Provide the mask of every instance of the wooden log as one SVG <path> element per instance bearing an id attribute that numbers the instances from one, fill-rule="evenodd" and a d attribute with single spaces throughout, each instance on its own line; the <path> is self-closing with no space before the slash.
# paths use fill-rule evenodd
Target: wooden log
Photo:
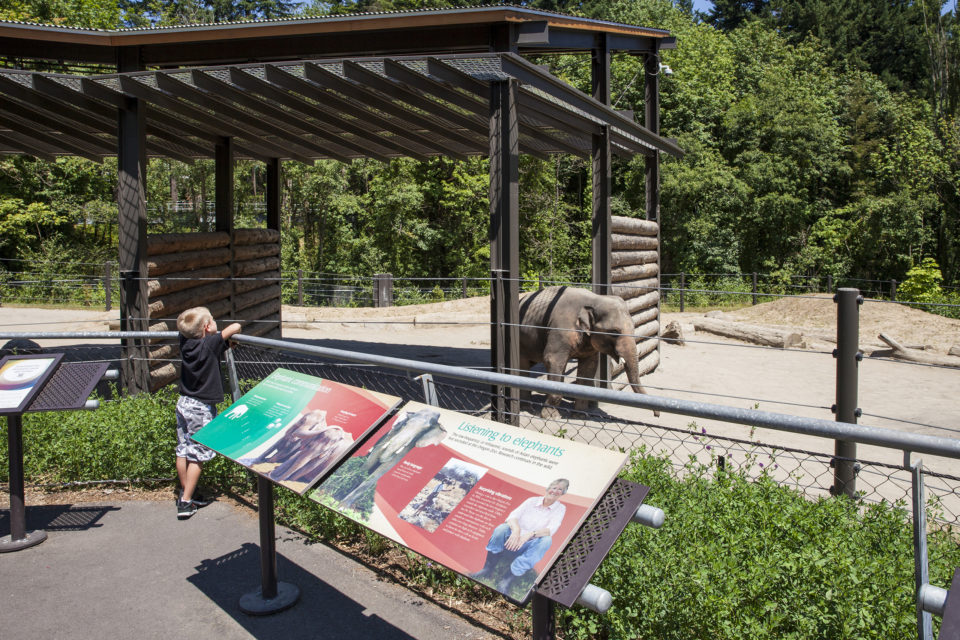
<path id="1" fill-rule="evenodd" d="M 166 318 L 172 317 L 189 308 L 199 306 L 209 306 L 209 303 L 229 297 L 231 293 L 230 281 L 222 280 L 152 299 L 149 304 L 149 308 L 151 317 Z"/>
<path id="2" fill-rule="evenodd" d="M 167 363 L 162 367 L 152 370 L 149 375 L 150 381 L 150 390 L 154 392 L 169 384 L 177 381 L 179 377 L 178 368 L 172 363 Z"/>
<path id="3" fill-rule="evenodd" d="M 270 284 L 234 297 L 234 307 L 237 311 L 239 317 L 245 317 L 246 314 L 240 314 L 239 312 L 269 300 L 275 300 L 279 303 L 281 291 L 279 285 Z"/>
<path id="4" fill-rule="evenodd" d="M 735 322 L 724 321 L 714 318 L 703 317 L 694 319 L 693 323 L 695 330 L 722 336 L 749 343 L 780 348 L 786 348 L 797 347 L 803 344 L 802 336 L 798 333 Z"/>
<path id="5" fill-rule="evenodd" d="M 272 315 L 279 313 L 281 307 L 279 299 L 272 299 L 254 306 L 250 307 L 244 311 L 243 317 L 245 321 L 250 322 L 260 321 Z"/>
<path id="6" fill-rule="evenodd" d="M 659 265 L 655 262 L 638 265 L 625 265 L 611 270 L 611 282 L 617 282 L 628 281 L 648 278 L 657 276 L 659 273 Z"/>
<path id="7" fill-rule="evenodd" d="M 612 216 L 611 223 L 611 233 L 651 236 L 657 235 L 659 230 L 659 226 L 657 222 L 638 218 L 633 218 L 622 216 Z"/>
<path id="8" fill-rule="evenodd" d="M 632 315 L 632 319 L 635 327 L 640 326 L 658 318 L 659 316 L 659 307 L 652 307 L 638 312 Z"/>
<path id="9" fill-rule="evenodd" d="M 153 322 L 148 326 L 148 331 L 157 332 L 178 331 L 176 324 L 176 318 L 167 319 Z M 151 342 L 158 342 L 168 340 L 165 338 L 159 338 L 155 339 L 151 339 Z"/>
<path id="10" fill-rule="evenodd" d="M 206 284 L 211 280 L 218 280 L 230 277 L 230 269 L 228 264 L 221 265 L 188 271 L 174 272 L 148 281 L 148 295 L 152 298 L 161 296 Z"/>
<path id="11" fill-rule="evenodd" d="M 234 248 L 234 260 L 239 262 L 253 260 L 270 256 L 276 256 L 280 254 L 280 244 L 255 244 L 257 245 L 239 246 Z"/>
<path id="12" fill-rule="evenodd" d="M 893 338 L 886 334 L 882 333 L 877 337 L 893 349 L 892 357 L 908 361 L 947 367 L 960 367 L 960 358 L 955 356 L 934 354 L 915 349 L 911 349 L 903 345 Z"/>
<path id="13" fill-rule="evenodd" d="M 268 257 L 254 260 L 236 262 L 234 266 L 234 277 L 245 277 L 269 271 L 275 271 L 280 269 L 280 257 Z"/>
<path id="14" fill-rule="evenodd" d="M 164 361 L 179 357 L 179 345 L 177 344 L 166 343 L 150 349 L 149 356 L 152 364 L 155 361 Z"/>
<path id="15" fill-rule="evenodd" d="M 224 247 L 228 247 L 230 240 L 229 234 L 222 232 L 193 232 L 189 233 L 174 233 L 147 235 L 147 256 L 153 256 L 162 255 Z"/>
<path id="16" fill-rule="evenodd" d="M 626 265 L 635 265 L 651 263 L 656 263 L 658 260 L 658 251 L 617 251 L 611 253 L 612 267 L 618 267 Z"/>
<path id="17" fill-rule="evenodd" d="M 234 229 L 234 246 L 241 246 L 263 244 L 279 244 L 281 237 L 279 231 L 271 229 L 262 229 L 244 228 L 244 229 Z"/>
<path id="18" fill-rule="evenodd" d="M 659 341 L 659 337 L 648 337 L 644 338 L 640 337 L 637 343 L 637 349 L 638 357 L 642 357 L 654 350 L 658 348 Z"/>
<path id="19" fill-rule="evenodd" d="M 612 251 L 649 250 L 656 250 L 660 244 L 656 236 L 643 236 L 635 235 L 613 234 L 611 238 Z"/>
<path id="20" fill-rule="evenodd" d="M 638 341 L 642 339 L 660 335 L 659 334 L 660 326 L 659 320 L 653 320 L 635 328 L 634 334 Z"/>
<path id="21" fill-rule="evenodd" d="M 252 277 L 234 279 L 235 292 L 239 294 L 266 286 L 271 285 L 280 286 L 280 275 L 279 271 L 271 271 L 258 274 Z"/>
<path id="22" fill-rule="evenodd" d="M 649 308 L 658 306 L 660 298 L 659 291 L 654 291 L 626 301 L 629 310 L 631 314 L 638 313 Z"/>
<path id="23" fill-rule="evenodd" d="M 640 280 L 625 281 L 618 283 L 610 288 L 610 293 L 621 297 L 626 300 L 646 294 L 650 292 L 659 290 L 659 277 L 653 277 Z"/>
<path id="24" fill-rule="evenodd" d="M 246 335 L 267 337 L 272 334 L 280 334 L 280 318 L 279 314 L 272 314 L 255 321 L 248 322 L 243 325 L 242 333 Z"/>
<path id="25" fill-rule="evenodd" d="M 225 248 L 215 248 L 206 250 L 160 255 L 147 258 L 148 276 L 153 277 L 175 272 L 179 272 L 220 265 L 229 264 L 230 258 L 230 250 Z"/>
<path id="26" fill-rule="evenodd" d="M 678 346 L 685 346 L 685 342 L 680 322 L 673 320 L 666 325 L 660 335 L 661 340 L 670 344 Z"/>

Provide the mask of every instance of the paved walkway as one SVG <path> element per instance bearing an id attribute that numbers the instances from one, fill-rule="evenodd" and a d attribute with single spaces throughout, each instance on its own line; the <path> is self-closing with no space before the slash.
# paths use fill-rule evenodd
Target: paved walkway
<path id="1" fill-rule="evenodd" d="M 27 507 L 27 527 L 46 530 L 49 539 L 33 548 L 0 555 L 0 637 L 109 640 L 191 638 L 298 640 L 302 638 L 403 640 L 414 639 L 475 640 L 499 637 L 389 581 L 325 545 L 314 543 L 285 528 L 277 527 L 277 559 L 279 580 L 296 585 L 301 591 L 299 602 L 286 612 L 254 618 L 239 611 L 239 597 L 259 588 L 259 530 L 257 517 L 225 501 L 217 501 L 186 521 L 177 521 L 172 500 L 168 502 L 123 502 Z M 9 511 L 0 510 L 0 536 L 9 534 Z"/>

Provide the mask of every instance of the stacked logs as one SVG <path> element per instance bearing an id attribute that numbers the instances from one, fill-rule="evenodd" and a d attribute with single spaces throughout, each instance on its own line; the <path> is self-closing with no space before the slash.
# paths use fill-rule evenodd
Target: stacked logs
<path id="1" fill-rule="evenodd" d="M 227 232 L 161 234 L 148 236 L 148 303 L 151 331 L 176 331 L 176 317 L 190 307 L 206 306 L 221 327 L 227 322 L 242 321 L 244 334 L 280 338 L 280 235 L 278 231 L 265 229 L 235 229 L 232 238 Z M 155 390 L 177 379 L 179 372 L 179 350 L 177 344 L 157 342 L 150 350 L 150 387 Z"/>
<path id="2" fill-rule="evenodd" d="M 624 298 L 632 315 L 638 344 L 639 374 L 643 375 L 654 371 L 659 363 L 659 259 L 659 225 L 655 221 L 617 216 L 612 216 L 612 245 L 611 294 Z"/>

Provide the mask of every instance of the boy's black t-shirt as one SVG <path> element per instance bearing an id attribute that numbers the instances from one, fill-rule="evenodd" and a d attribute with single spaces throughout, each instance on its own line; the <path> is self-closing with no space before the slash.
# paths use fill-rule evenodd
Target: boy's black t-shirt
<path id="1" fill-rule="evenodd" d="M 219 361 L 228 346 L 219 331 L 199 339 L 184 337 L 181 333 L 179 340 L 182 364 L 179 388 L 181 395 L 188 396 L 207 404 L 217 404 L 223 400 L 224 394 Z"/>

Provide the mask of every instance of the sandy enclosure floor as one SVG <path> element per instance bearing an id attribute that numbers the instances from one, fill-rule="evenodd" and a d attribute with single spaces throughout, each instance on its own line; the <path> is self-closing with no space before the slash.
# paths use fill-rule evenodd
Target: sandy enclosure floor
<path id="1" fill-rule="evenodd" d="M 765 348 L 694 331 L 692 321 L 699 313 L 664 313 L 660 325 L 676 320 L 682 325 L 686 346 L 662 345 L 660 367 L 642 380 L 651 394 L 743 408 L 834 420 L 836 362 L 832 356 L 836 333 L 836 306 L 829 296 L 783 299 L 726 313 L 723 319 L 770 327 L 787 328 L 803 335 L 807 349 L 789 350 Z M 470 367 L 489 367 L 489 301 L 484 297 L 425 305 L 376 309 L 283 307 L 284 337 L 347 350 Z M 960 369 L 929 366 L 867 356 L 860 365 L 858 404 L 864 413 L 859 424 L 960 439 L 960 409 L 955 401 L 960 384 Z M 933 353 L 944 354 L 960 341 L 960 322 L 893 304 L 867 301 L 860 309 L 860 344 L 865 353 L 885 346 L 876 337 L 882 331 L 909 345 L 925 345 Z M 680 429 L 706 430 L 708 436 L 722 436 L 821 453 L 833 453 L 833 440 L 764 430 L 664 413 L 656 419 L 650 411 L 614 406 L 602 406 L 608 416 Z M 118 312 L 48 310 L 0 307 L 0 331 L 106 331 Z M 643 440 L 656 450 L 673 446 L 658 437 L 648 441 L 615 429 L 596 440 L 607 445 L 632 446 Z M 903 452 L 860 446 L 859 458 L 902 466 Z M 960 462 L 923 456 L 926 467 L 944 473 L 960 476 Z M 888 488 L 892 499 L 904 496 L 900 486 Z M 600 414 L 590 428 L 604 430 Z M 63 342 L 40 339 L 41 344 L 53 346 Z"/>

